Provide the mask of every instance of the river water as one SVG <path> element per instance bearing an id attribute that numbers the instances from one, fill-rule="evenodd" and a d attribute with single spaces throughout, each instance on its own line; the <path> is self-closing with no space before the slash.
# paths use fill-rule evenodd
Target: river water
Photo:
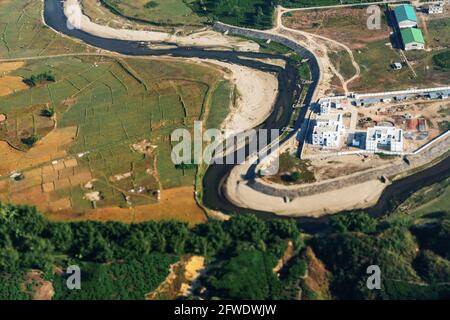
<path id="1" fill-rule="evenodd" d="M 262 71 L 277 73 L 279 82 L 279 93 L 273 112 L 269 117 L 259 128 L 274 129 L 280 129 L 286 126 L 289 122 L 292 111 L 292 106 L 298 99 L 302 91 L 297 85 L 298 75 L 295 62 L 280 55 L 246 52 L 211 50 L 206 50 L 199 48 L 180 48 L 155 50 L 144 47 L 138 42 L 111 39 L 107 39 L 91 35 L 80 30 L 67 28 L 66 18 L 63 11 L 63 6 L 61 0 L 45 0 L 44 17 L 46 24 L 55 30 L 73 38 L 77 38 L 93 46 L 122 54 L 138 56 L 170 56 L 184 58 L 194 58 L 213 59 L 254 68 Z M 393 204 L 405 200 L 410 194 L 423 187 L 442 180 L 450 176 L 450 157 L 447 158 L 430 168 L 395 182 L 385 189 L 377 204 L 366 210 L 372 215 L 377 217 L 388 213 Z M 235 165 L 211 165 L 206 171 L 203 182 L 204 190 L 203 201 L 208 208 L 221 211 L 226 213 L 245 214 L 251 213 L 265 219 L 278 217 L 274 213 L 246 209 L 235 206 L 226 199 L 222 192 L 223 183 Z M 297 219 L 305 231 L 314 232 L 322 230 L 326 224 L 327 217 L 317 219 L 309 218 L 301 218 Z M 242 59 L 242 57 L 263 59 L 268 58 L 286 60 L 286 69 L 254 60 Z M 313 68 L 312 77 L 314 81 L 310 88 L 304 103 L 309 104 L 319 76 L 317 68 Z M 299 115 L 298 124 L 302 121 L 305 114 L 306 108 Z M 318 65 L 316 61 L 310 61 L 310 64 Z"/>

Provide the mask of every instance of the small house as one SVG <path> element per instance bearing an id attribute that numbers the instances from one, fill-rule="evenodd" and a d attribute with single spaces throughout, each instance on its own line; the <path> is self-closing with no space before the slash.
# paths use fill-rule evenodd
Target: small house
<path id="1" fill-rule="evenodd" d="M 416 27 L 417 25 L 417 18 L 414 7 L 408 4 L 404 4 L 397 6 L 394 10 L 394 14 L 396 18 L 397 22 L 398 25 L 400 29 Z"/>
<path id="2" fill-rule="evenodd" d="M 416 28 L 407 28 L 401 30 L 401 36 L 404 48 L 405 51 L 414 50 L 421 50 L 425 49 L 425 41 L 422 33 L 420 29 Z"/>

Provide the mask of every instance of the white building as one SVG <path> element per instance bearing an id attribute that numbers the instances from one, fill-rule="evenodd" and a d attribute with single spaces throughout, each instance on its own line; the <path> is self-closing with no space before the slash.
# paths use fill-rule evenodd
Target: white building
<path id="1" fill-rule="evenodd" d="M 326 114 L 330 112 L 332 108 L 333 109 L 341 109 L 341 105 L 340 102 L 336 101 L 328 100 L 328 99 L 320 102 L 320 114 Z"/>
<path id="2" fill-rule="evenodd" d="M 318 146 L 330 148 L 337 148 L 340 146 L 341 138 L 346 130 L 343 125 L 342 114 L 333 113 L 335 114 L 321 114 L 316 120 L 316 124 L 313 129 L 312 138 L 312 144 Z"/>
<path id="3" fill-rule="evenodd" d="M 366 145 L 366 150 L 377 152 L 380 151 L 403 152 L 403 130 L 393 127 L 376 126 L 373 128 L 369 128 L 367 132 Z"/>
<path id="4" fill-rule="evenodd" d="M 428 7 L 427 12 L 429 14 L 439 14 L 443 13 L 444 9 L 444 3 L 436 3 L 438 4 L 433 4 Z"/>

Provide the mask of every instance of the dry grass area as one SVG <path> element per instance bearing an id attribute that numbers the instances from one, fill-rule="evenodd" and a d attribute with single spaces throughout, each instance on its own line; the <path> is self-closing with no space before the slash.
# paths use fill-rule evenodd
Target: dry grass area
<path id="1" fill-rule="evenodd" d="M 354 173 L 389 164 L 392 159 L 383 159 L 376 155 L 347 155 L 343 156 L 338 156 L 326 158 L 320 158 L 312 160 L 312 170 L 317 181 L 321 181 L 346 176 Z"/>
<path id="2" fill-rule="evenodd" d="M 47 214 L 48 218 L 55 221 L 81 221 L 85 220 L 94 221 L 118 221 L 126 223 L 137 223 L 147 221 L 174 220 L 185 222 L 192 225 L 206 222 L 206 216 L 202 209 L 196 203 L 193 196 L 194 188 L 189 185 L 184 187 L 174 188 L 161 191 L 161 198 L 158 203 L 139 206 L 132 208 L 124 208 L 114 207 L 93 209 L 82 213 L 73 213 L 68 210 L 64 210 L 57 212 Z"/>
<path id="3" fill-rule="evenodd" d="M 308 263 L 308 273 L 305 279 L 305 285 L 311 290 L 315 293 L 318 299 L 331 299 L 330 288 L 331 273 L 327 271 L 324 265 L 316 256 L 311 247 L 307 247 L 306 254 L 307 259 Z"/>
<path id="4" fill-rule="evenodd" d="M 294 256 L 294 245 L 292 241 L 290 239 L 287 243 L 287 246 L 285 251 L 283 254 L 283 255 L 279 260 L 277 264 L 273 269 L 274 274 L 275 273 L 279 273 L 287 262 Z"/>
<path id="5" fill-rule="evenodd" d="M 385 21 L 382 22 L 380 30 L 369 30 L 367 26 L 368 15 L 365 6 L 361 8 L 329 9 L 312 10 L 305 12 L 300 11 L 292 12 L 290 16 L 283 17 L 283 24 L 291 28 L 300 30 L 315 34 L 319 34 L 335 40 L 344 44 L 353 49 L 360 48 L 364 46 L 368 43 L 389 38 L 389 28 Z"/>
<path id="6" fill-rule="evenodd" d="M 10 72 L 18 69 L 24 66 L 25 64 L 25 62 L 21 61 L 17 61 L 15 62 L 8 62 L 0 63 L 0 72 L 1 74 Z"/>
<path id="7" fill-rule="evenodd" d="M 0 163 L 0 175 L 6 174 L 14 170 L 19 171 L 31 168 L 67 156 L 67 148 L 73 141 L 77 132 L 77 127 L 68 127 L 59 129 L 57 129 L 51 132 L 41 140 L 32 148 L 24 153 L 13 148 L 4 141 L 0 141 L 0 154 L 2 154 L 2 160 Z"/>
<path id="8" fill-rule="evenodd" d="M 205 258 L 201 256 L 185 256 L 178 262 L 170 266 L 170 272 L 165 281 L 155 290 L 146 296 L 146 300 L 174 300 L 181 297 L 186 297 L 189 293 L 192 284 L 198 277 L 205 266 Z"/>
<path id="9" fill-rule="evenodd" d="M 6 96 L 21 90 L 25 90 L 29 87 L 23 82 L 23 78 L 18 76 L 11 76 L 7 74 L 12 71 L 16 70 L 20 68 L 24 65 L 24 62 L 8 62 L 6 63 L 0 63 L 0 96 Z"/>

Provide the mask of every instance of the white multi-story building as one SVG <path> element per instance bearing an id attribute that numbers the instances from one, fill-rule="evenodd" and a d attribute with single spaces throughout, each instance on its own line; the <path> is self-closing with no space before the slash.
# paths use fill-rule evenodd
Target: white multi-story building
<path id="1" fill-rule="evenodd" d="M 342 114 L 335 113 L 331 114 L 322 114 L 316 119 L 316 123 L 313 129 L 312 138 L 312 144 L 315 145 L 330 148 L 337 148 L 340 146 L 341 138 L 343 135 L 345 130 L 343 125 Z"/>
<path id="2" fill-rule="evenodd" d="M 373 128 L 369 128 L 367 132 L 366 145 L 366 150 L 377 152 L 380 151 L 403 152 L 403 130 L 395 127 L 376 126 Z"/>
<path id="3" fill-rule="evenodd" d="M 320 102 L 320 114 L 326 114 L 330 112 L 332 108 L 333 109 L 339 109 L 341 108 L 341 104 L 337 101 L 332 101 L 327 99 Z"/>
<path id="4" fill-rule="evenodd" d="M 428 14 L 439 14 L 443 13 L 444 9 L 444 3 L 436 3 L 438 4 L 433 4 L 429 6 L 427 10 Z"/>

